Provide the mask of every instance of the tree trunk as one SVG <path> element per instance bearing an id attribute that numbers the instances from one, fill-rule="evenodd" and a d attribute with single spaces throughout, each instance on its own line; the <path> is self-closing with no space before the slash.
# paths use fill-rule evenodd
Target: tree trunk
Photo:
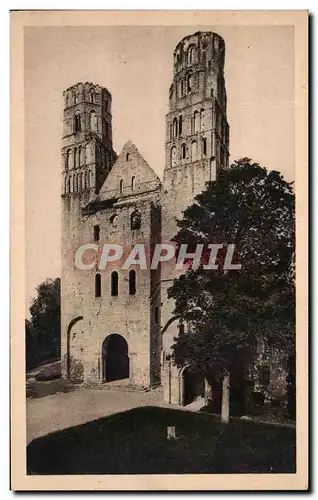
<path id="1" fill-rule="evenodd" d="M 229 390 L 230 386 L 230 376 L 228 371 L 225 371 L 222 384 L 222 396 L 221 417 L 221 421 L 225 423 L 229 423 L 229 414 L 230 392 Z"/>

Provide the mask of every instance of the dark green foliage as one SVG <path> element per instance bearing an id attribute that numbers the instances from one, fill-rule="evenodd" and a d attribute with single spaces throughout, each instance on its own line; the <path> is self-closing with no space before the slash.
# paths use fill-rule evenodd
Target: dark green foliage
<path id="1" fill-rule="evenodd" d="M 179 231 L 174 239 L 178 245 L 184 243 L 194 248 L 197 243 L 210 244 L 235 244 L 234 262 L 242 264 L 241 270 L 223 270 L 225 253 L 222 248 L 218 255 L 219 268 L 215 270 L 203 270 L 202 263 L 198 270 L 189 269 L 180 278 L 175 280 L 169 291 L 169 296 L 174 298 L 176 303 L 175 313 L 188 325 L 187 332 L 175 339 L 173 357 L 178 367 L 188 363 L 204 373 L 221 373 L 239 359 L 243 364 L 250 359 L 259 335 L 287 354 L 294 352 L 295 308 L 294 265 L 295 245 L 295 199 L 291 183 L 286 182 L 279 172 L 267 170 L 245 157 L 232 165 L 229 170 L 223 170 L 219 172 L 217 181 L 209 183 L 205 191 L 196 197 L 196 202 L 185 211 L 183 219 L 178 223 Z"/>
<path id="2" fill-rule="evenodd" d="M 30 309 L 31 319 L 26 321 L 26 361 L 27 369 L 31 369 L 46 360 L 59 359 L 60 352 L 60 278 L 55 279 L 48 279 L 37 287 L 37 296 L 32 302 Z"/>
<path id="3" fill-rule="evenodd" d="M 223 425 L 215 418 L 210 415 L 152 407 L 135 409 L 57 432 L 31 442 L 27 451 L 27 464 L 28 474 L 147 474 L 224 473 L 295 473 L 295 430 L 239 420 L 232 420 L 229 425 Z M 173 425 L 176 429 L 176 440 L 167 440 L 167 427 Z"/>

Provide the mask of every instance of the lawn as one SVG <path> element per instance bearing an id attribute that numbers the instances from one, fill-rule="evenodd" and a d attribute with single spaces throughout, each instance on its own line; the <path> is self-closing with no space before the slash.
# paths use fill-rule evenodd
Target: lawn
<path id="1" fill-rule="evenodd" d="M 120 413 L 48 435 L 30 442 L 27 451 L 27 462 L 28 474 L 157 474 L 210 473 L 295 473 L 295 433 L 293 429 L 267 425 L 236 419 L 227 425 L 222 424 L 217 418 L 210 415 L 155 407 L 143 407 Z M 176 440 L 166 440 L 167 426 L 176 426 Z"/>

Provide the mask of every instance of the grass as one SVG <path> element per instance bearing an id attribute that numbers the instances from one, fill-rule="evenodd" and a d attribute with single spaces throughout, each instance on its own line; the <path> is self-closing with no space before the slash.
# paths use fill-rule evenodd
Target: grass
<path id="1" fill-rule="evenodd" d="M 152 407 L 134 409 L 51 434 L 33 441 L 29 445 L 27 451 L 27 462 L 28 474 L 154 474 L 215 473 L 295 473 L 295 433 L 293 429 L 263 425 L 257 423 L 237 420 L 225 425 L 211 415 L 193 413 L 177 410 Z M 176 426 L 176 440 L 166 440 L 166 434 L 168 425 Z"/>
<path id="2" fill-rule="evenodd" d="M 55 394 L 61 392 L 65 392 L 67 393 L 77 387 L 67 380 L 61 379 L 55 379 L 53 380 L 41 381 L 33 380 L 28 382 L 26 386 L 26 397 L 32 399 L 41 398 Z"/>

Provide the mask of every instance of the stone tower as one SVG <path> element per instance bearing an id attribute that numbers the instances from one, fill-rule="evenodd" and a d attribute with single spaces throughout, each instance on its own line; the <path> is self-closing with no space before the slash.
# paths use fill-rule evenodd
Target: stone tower
<path id="1" fill-rule="evenodd" d="M 169 111 L 166 117 L 166 159 L 163 182 L 162 207 L 163 212 L 162 237 L 163 241 L 170 241 L 177 232 L 176 220 L 182 217 L 182 212 L 193 203 L 196 195 L 204 190 L 207 182 L 215 180 L 219 169 L 228 168 L 229 158 L 229 126 L 227 120 L 227 100 L 224 76 L 225 42 L 218 34 L 210 32 L 198 32 L 184 38 L 178 43 L 173 56 L 173 79 L 169 92 Z M 174 338 L 178 333 L 178 321 L 172 321 L 163 336 L 163 376 L 165 395 L 165 400 L 172 403 L 181 404 L 180 377 L 175 367 L 165 361 L 165 356 L 169 356 L 170 348 Z M 171 286 L 173 278 L 178 276 L 173 265 L 162 266 L 162 327 L 172 320 L 174 306 L 173 301 L 167 301 L 167 289 Z"/>
<path id="2" fill-rule="evenodd" d="M 63 132 L 62 143 L 63 181 L 62 194 L 81 193 L 87 189 L 93 194 L 98 192 L 110 169 L 116 157 L 112 145 L 112 131 L 111 94 L 104 88 L 87 82 L 77 84 L 64 91 Z"/>
<path id="3" fill-rule="evenodd" d="M 85 283 L 85 279 L 74 265 L 74 255 L 85 239 L 82 212 L 82 208 L 94 198 L 102 185 L 117 157 L 112 146 L 112 130 L 111 95 L 106 88 L 86 82 L 76 84 L 63 92 L 64 101 L 63 118 L 62 152 L 62 184 L 61 188 L 62 206 L 62 244 L 61 317 L 62 339 L 61 343 L 62 359 L 62 369 L 64 377 L 70 374 L 71 366 L 69 352 L 69 338 L 67 334 L 70 322 L 83 317 L 83 302 Z M 82 329 L 79 322 L 78 327 Z"/>

